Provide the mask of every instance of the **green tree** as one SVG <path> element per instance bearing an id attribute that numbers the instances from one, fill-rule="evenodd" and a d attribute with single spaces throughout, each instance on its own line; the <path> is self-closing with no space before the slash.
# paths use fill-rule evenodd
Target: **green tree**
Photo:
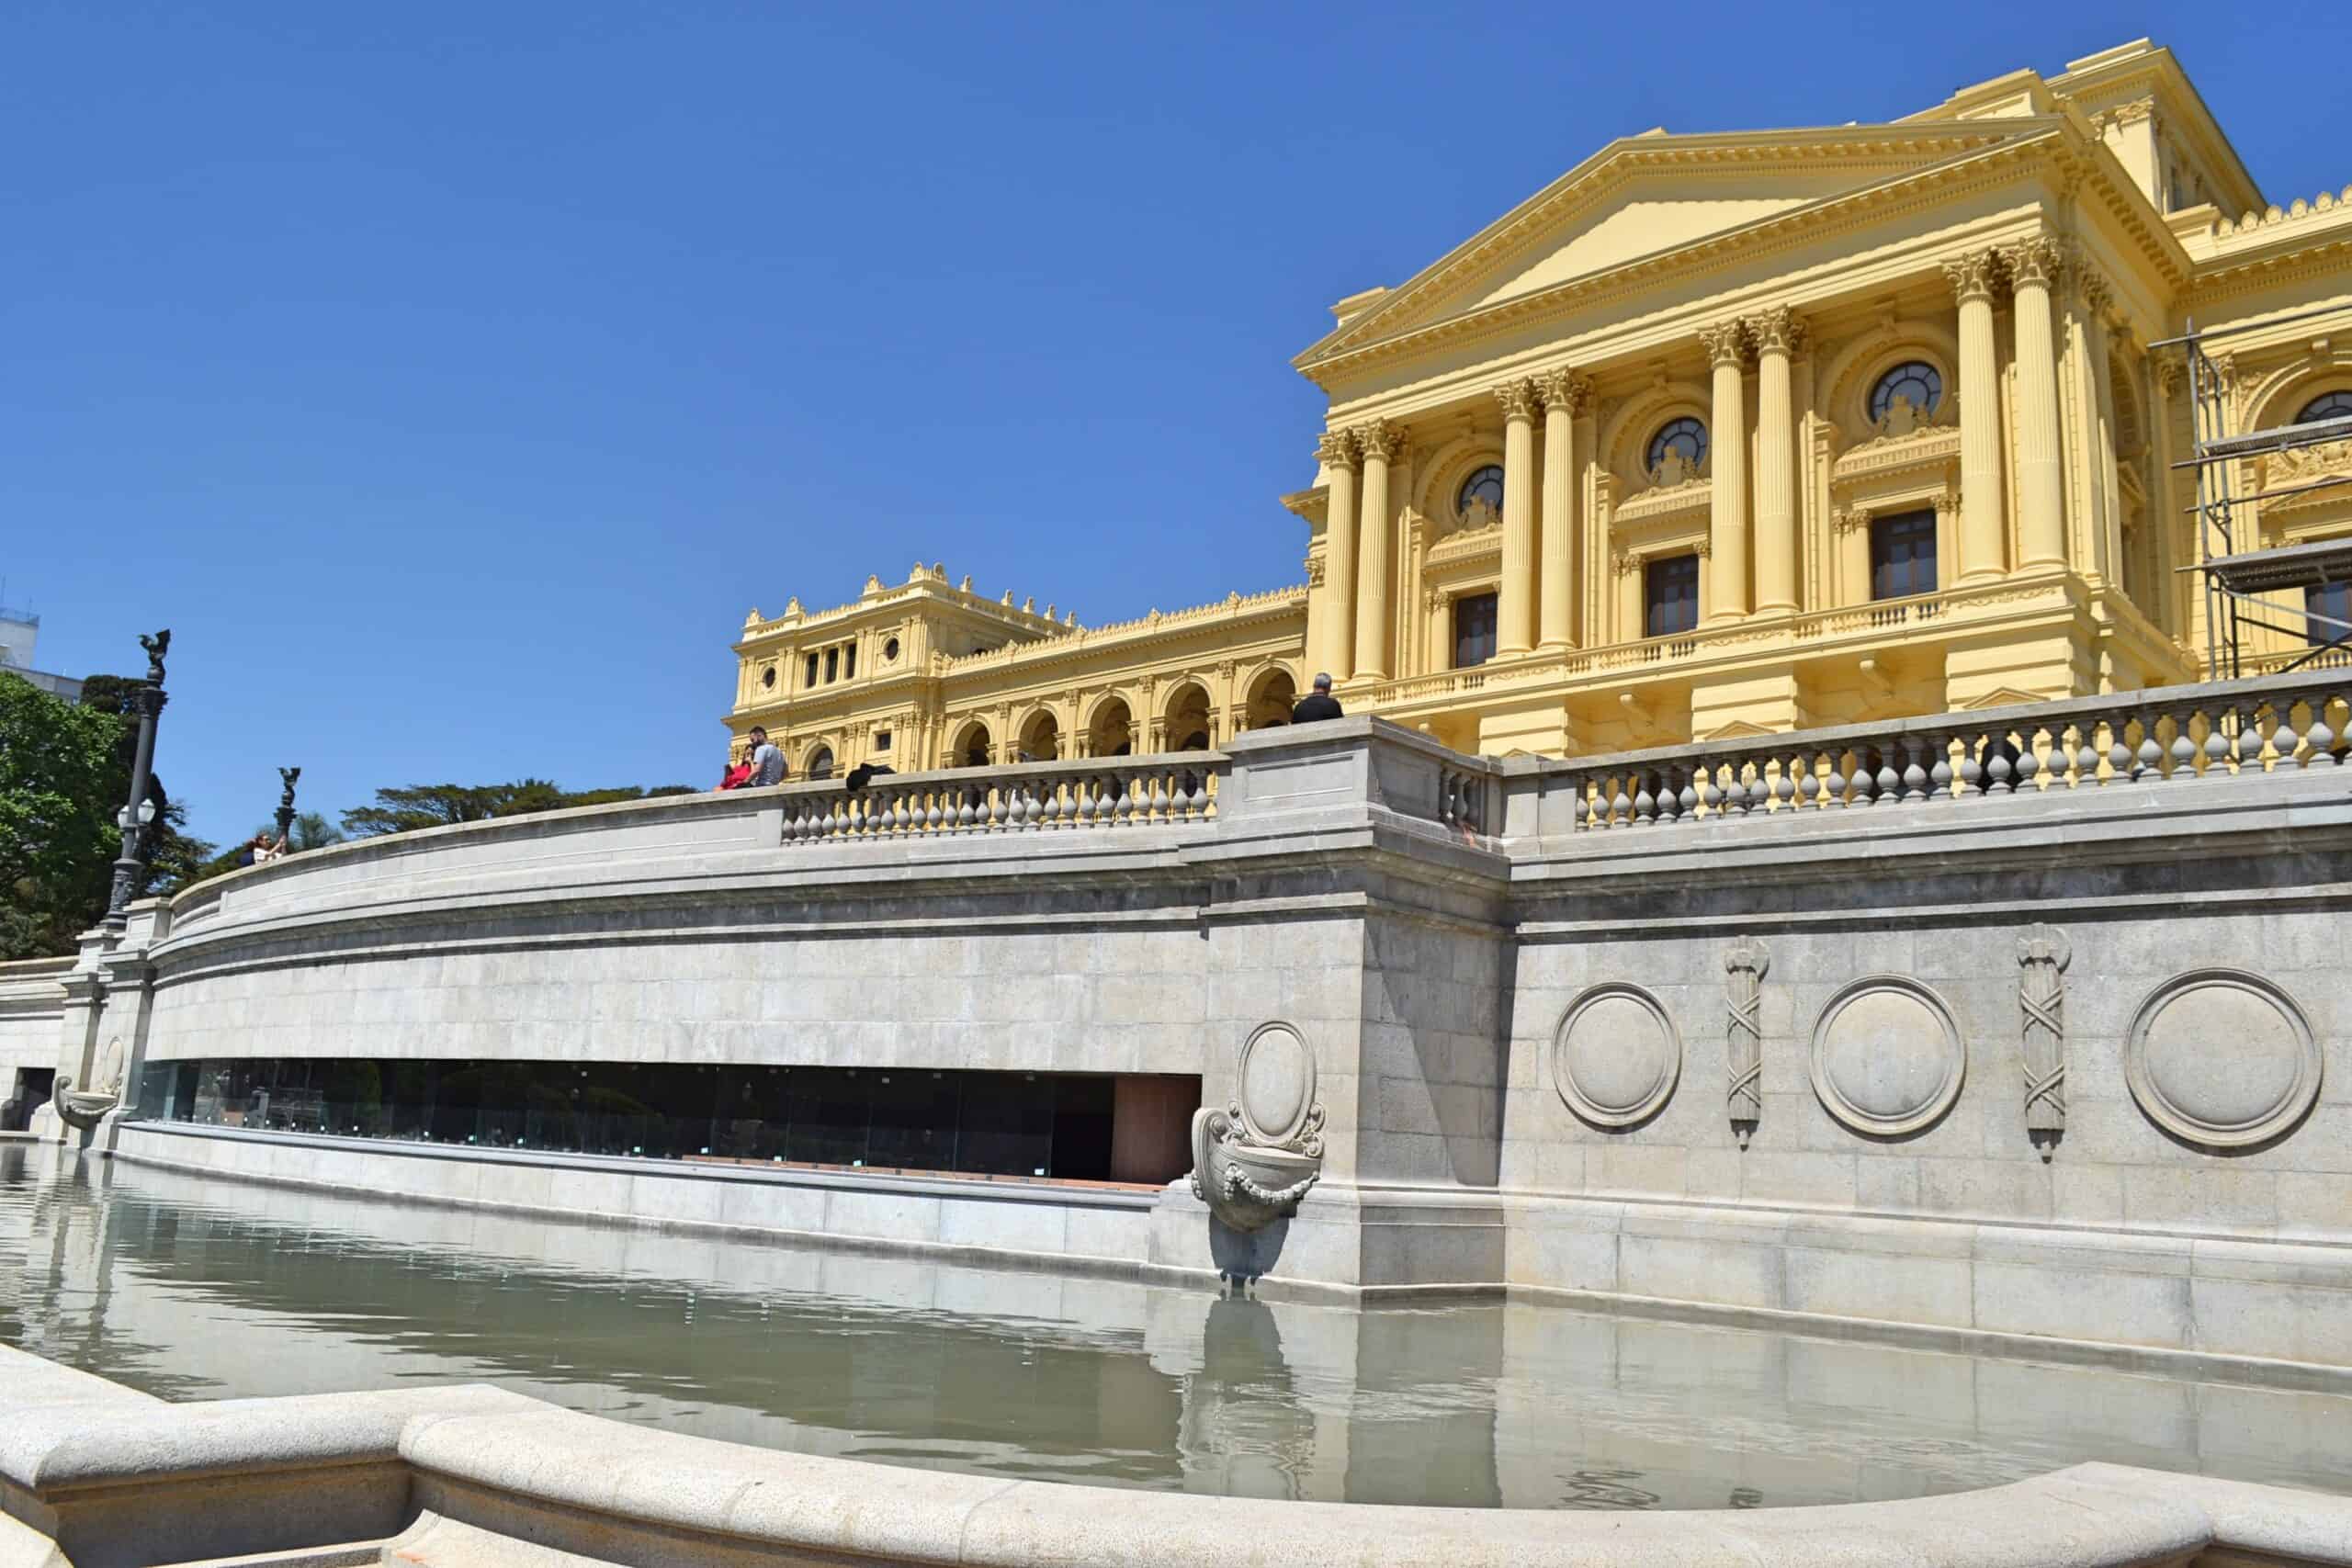
<path id="1" fill-rule="evenodd" d="M 691 785 L 673 784 L 648 789 L 632 786 L 571 792 L 546 779 L 527 778 L 501 784 L 465 786 L 449 784 L 379 788 L 374 805 L 346 810 L 342 814 L 343 829 L 355 837 L 366 837 L 591 805 L 697 793 Z"/>
<path id="2" fill-rule="evenodd" d="M 136 724 L 123 712 L 116 678 L 99 678 L 100 704 L 71 705 L 12 675 L 0 673 L 0 960 L 71 953 L 76 936 L 104 915 L 111 888 L 112 863 L 121 851 L 116 818 L 128 793 Z M 162 828 L 141 895 L 178 879 L 212 854 L 212 846 L 184 835 L 184 812 L 175 803 L 164 805 Z"/>

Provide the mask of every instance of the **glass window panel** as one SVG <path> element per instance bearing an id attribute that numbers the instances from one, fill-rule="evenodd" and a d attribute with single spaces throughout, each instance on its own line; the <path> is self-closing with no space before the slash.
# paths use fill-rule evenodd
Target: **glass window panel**
<path id="1" fill-rule="evenodd" d="M 960 1094 L 957 1075 L 927 1069 L 875 1071 L 870 1100 L 871 1119 L 866 1160 L 869 1166 L 912 1169 L 954 1169 Z"/>
<path id="2" fill-rule="evenodd" d="M 1481 502 L 1498 513 L 1503 504 L 1505 477 L 1503 468 L 1498 465 L 1485 465 L 1472 473 L 1457 491 L 1456 513 L 1466 515 L 1475 502 Z"/>
<path id="3" fill-rule="evenodd" d="M 1068 1075 L 1056 1080 L 1050 1175 L 1066 1179 L 1106 1180 L 1110 1178 L 1116 1080 L 1107 1076 Z"/>
<path id="4" fill-rule="evenodd" d="M 2305 592 L 2307 620 L 2306 640 L 2309 647 L 2324 647 L 2352 637 L 2352 583 L 2335 582 L 2307 588 Z"/>
<path id="5" fill-rule="evenodd" d="M 1874 385 L 1869 403 L 1870 416 L 1873 422 L 1885 418 L 1897 396 L 1906 400 L 1914 412 L 1923 417 L 1932 414 L 1940 404 L 1943 388 L 1940 373 L 1932 366 L 1921 361 L 1911 361 L 1896 366 L 1883 374 Z"/>
<path id="6" fill-rule="evenodd" d="M 1645 563 L 1644 570 L 1645 604 L 1645 635 L 1648 637 L 1677 636 L 1694 629 L 1698 620 L 1699 559 L 1695 554 L 1666 558 Z"/>
<path id="7" fill-rule="evenodd" d="M 1498 598 L 1494 593 L 1464 596 L 1453 601 L 1454 639 L 1454 668 L 1464 668 L 1482 664 L 1493 657 L 1497 649 Z"/>
<path id="8" fill-rule="evenodd" d="M 1695 417 L 1682 417 L 1668 423 L 1655 434 L 1647 447 L 1646 468 L 1654 473 L 1671 454 L 1693 468 L 1703 462 L 1707 455 L 1709 441 L 1706 426 Z"/>
<path id="9" fill-rule="evenodd" d="M 789 1160 L 850 1166 L 865 1158 L 869 1121 L 870 1075 L 862 1075 L 858 1069 L 825 1068 L 796 1068 L 792 1075 L 793 1100 L 786 1151 Z"/>
<path id="10" fill-rule="evenodd" d="M 1876 518 L 1871 523 L 1871 589 L 1873 599 L 1897 598 L 1935 592 L 1937 585 L 1937 540 L 1936 513 L 1930 509 Z"/>
<path id="11" fill-rule="evenodd" d="M 2296 423 L 2312 423 L 2352 416 L 2352 390 L 2336 390 L 2321 395 L 2304 405 L 2295 420 Z"/>
<path id="12" fill-rule="evenodd" d="M 965 1172 L 1020 1176 L 1041 1174 L 1049 1169 L 1054 1114 L 1051 1085 L 1030 1074 L 977 1073 L 967 1075 L 963 1089 L 956 1168 Z"/>

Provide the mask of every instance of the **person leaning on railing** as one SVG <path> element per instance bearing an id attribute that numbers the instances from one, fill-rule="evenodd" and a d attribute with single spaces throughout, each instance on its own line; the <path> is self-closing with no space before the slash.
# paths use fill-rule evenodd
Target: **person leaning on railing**
<path id="1" fill-rule="evenodd" d="M 1332 679 L 1328 672 L 1318 672 L 1314 679 L 1310 694 L 1295 703 L 1290 720 L 1295 725 L 1339 718 L 1344 716 L 1342 706 L 1331 694 Z"/>

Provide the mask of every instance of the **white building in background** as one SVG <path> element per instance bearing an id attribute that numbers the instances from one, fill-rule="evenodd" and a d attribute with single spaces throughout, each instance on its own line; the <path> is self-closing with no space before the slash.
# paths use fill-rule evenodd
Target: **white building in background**
<path id="1" fill-rule="evenodd" d="M 40 623 L 38 615 L 0 605 L 0 670 L 20 678 L 67 701 L 79 702 L 83 685 L 82 680 L 40 671 L 34 666 Z"/>

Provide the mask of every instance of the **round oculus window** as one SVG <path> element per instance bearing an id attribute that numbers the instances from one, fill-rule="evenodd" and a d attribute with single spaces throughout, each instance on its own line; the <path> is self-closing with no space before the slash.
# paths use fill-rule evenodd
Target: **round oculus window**
<path id="1" fill-rule="evenodd" d="M 1708 450 L 1708 433 L 1705 425 L 1695 417 L 1684 416 L 1669 422 L 1655 434 L 1646 450 L 1646 466 L 1653 473 L 1671 456 L 1679 458 L 1687 468 L 1695 468 L 1705 460 Z"/>

